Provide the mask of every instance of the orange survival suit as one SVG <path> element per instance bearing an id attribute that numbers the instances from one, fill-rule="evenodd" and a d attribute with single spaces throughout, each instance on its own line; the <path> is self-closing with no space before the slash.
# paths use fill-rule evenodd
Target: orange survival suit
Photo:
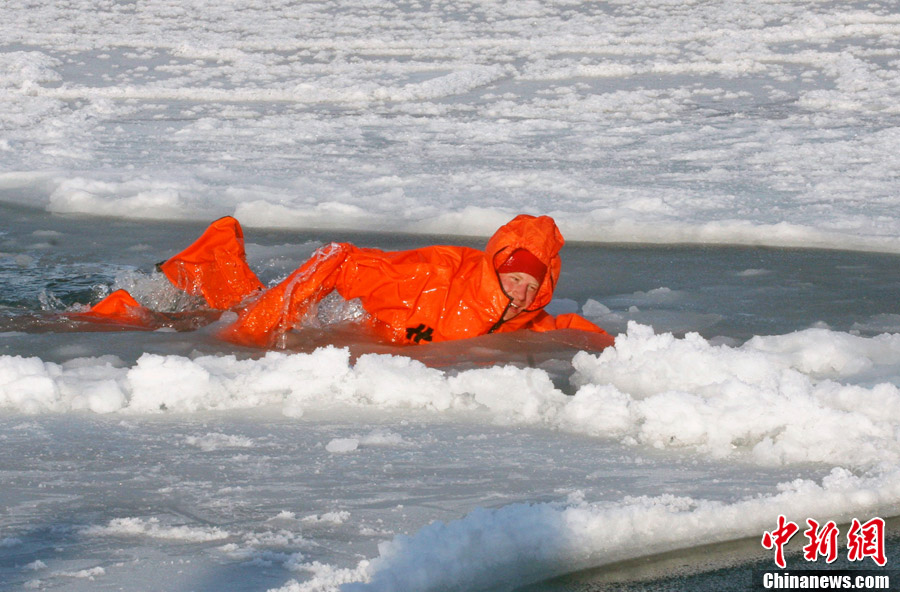
<path id="1" fill-rule="evenodd" d="M 600 328 L 575 313 L 553 317 L 542 310 L 551 300 L 561 267 L 559 252 L 565 242 L 552 217 L 520 215 L 500 228 L 488 241 L 485 251 L 460 246 L 435 246 L 405 251 L 384 251 L 372 248 L 360 248 L 348 243 L 331 243 L 320 248 L 305 263 L 276 286 L 266 290 L 246 264 L 242 232 L 237 221 L 229 217 L 218 220 L 189 248 L 160 265 L 160 269 L 178 288 L 203 297 L 212 308 L 237 308 L 240 318 L 224 330 L 222 337 L 242 344 L 266 347 L 274 345 L 278 337 L 298 324 L 316 303 L 335 289 L 345 299 L 359 299 L 378 333 L 396 343 L 421 343 L 460 339 L 490 333 L 529 329 L 540 331 L 569 328 L 595 332 L 605 345 L 613 345 L 613 338 Z M 525 248 L 547 266 L 547 271 L 530 308 L 507 321 L 501 321 L 511 300 L 502 290 L 497 269 L 514 250 Z"/>

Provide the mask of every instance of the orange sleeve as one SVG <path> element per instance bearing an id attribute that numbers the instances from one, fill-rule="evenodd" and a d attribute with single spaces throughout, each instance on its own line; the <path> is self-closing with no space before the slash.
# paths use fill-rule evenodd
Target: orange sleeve
<path id="1" fill-rule="evenodd" d="M 334 289 L 339 273 L 352 247 L 345 243 L 332 243 L 317 250 L 312 257 L 277 285 L 263 292 L 260 297 L 241 312 L 237 321 L 225 329 L 221 335 L 224 339 L 245 345 L 264 347 L 271 346 L 280 335 L 289 330 L 304 316 L 311 306 L 318 302 Z"/>
<path id="2" fill-rule="evenodd" d="M 74 312 L 64 313 L 63 316 L 78 319 L 107 322 L 120 325 L 126 325 L 136 328 L 154 329 L 153 317 L 154 313 L 139 303 L 125 289 L 118 289 L 113 292 L 84 312 Z"/>
<path id="3" fill-rule="evenodd" d="M 451 287 L 457 286 L 461 289 L 466 283 L 459 270 L 464 249 L 453 247 L 429 247 L 407 251 L 387 252 L 371 248 L 360 249 L 348 243 L 333 243 L 316 251 L 311 258 L 279 284 L 269 289 L 240 313 L 237 321 L 222 332 L 222 338 L 241 344 L 263 347 L 273 346 L 278 337 L 295 326 L 314 304 L 334 290 L 347 300 L 359 298 L 365 310 L 379 322 L 388 338 L 402 341 L 409 328 L 427 324 L 428 340 L 457 339 L 456 334 L 444 335 L 441 322 L 447 299 L 458 296 Z"/>

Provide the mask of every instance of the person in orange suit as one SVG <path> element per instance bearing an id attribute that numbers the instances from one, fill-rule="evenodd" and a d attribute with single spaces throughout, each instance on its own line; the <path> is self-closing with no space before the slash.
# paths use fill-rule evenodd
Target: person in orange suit
<path id="1" fill-rule="evenodd" d="M 565 242 L 554 220 L 547 216 L 519 215 L 496 231 L 483 251 L 466 247 L 440 245 L 404 251 L 390 251 L 357 247 L 349 243 L 332 243 L 319 248 L 304 264 L 275 286 L 266 290 L 246 262 L 242 231 L 236 219 L 228 217 L 216 221 L 189 247 L 158 267 L 180 289 L 203 298 L 211 309 L 236 309 L 239 319 L 223 330 L 222 337 L 239 344 L 263 347 L 272 347 L 282 335 L 300 323 L 323 297 L 335 290 L 346 300 L 358 299 L 369 316 L 368 321 L 381 336 L 396 344 L 416 344 L 462 339 L 475 336 L 521 330 L 547 331 L 568 328 L 592 332 L 599 347 L 613 345 L 614 339 L 602 329 L 576 314 L 551 315 L 542 310 L 551 301 L 561 268 L 559 252 Z M 119 290 L 91 309 L 112 310 L 115 316 L 122 310 L 138 318 L 144 313 L 134 308 L 130 294 Z"/>

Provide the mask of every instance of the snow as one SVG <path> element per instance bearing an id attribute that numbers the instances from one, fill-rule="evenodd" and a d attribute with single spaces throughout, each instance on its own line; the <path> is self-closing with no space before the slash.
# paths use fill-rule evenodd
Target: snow
<path id="1" fill-rule="evenodd" d="M 0 317 L 0 582 L 14 589 L 235 590 L 511 590 L 558 575 L 658 553 L 759 536 L 783 513 L 797 522 L 897 516 L 900 503 L 900 321 L 895 307 L 900 230 L 898 207 L 900 16 L 893 2 L 782 1 L 477 2 L 237 1 L 200 2 L 73 0 L 63 3 L 19 2 L 0 5 Z M 271 284 L 337 233 L 374 231 L 389 248 L 465 239 L 476 245 L 515 213 L 551 214 L 581 255 L 569 257 L 553 312 L 579 312 L 618 334 L 615 348 L 598 353 L 570 343 L 497 339 L 412 352 L 347 338 L 344 325 L 361 314 L 355 303 L 325 302 L 307 337 L 276 351 L 233 350 L 213 339 L 218 323 L 194 332 L 92 333 L 19 322 L 33 313 L 75 309 L 119 287 L 158 309 L 181 310 L 186 302 L 159 275 L 145 270 L 215 217 L 234 214 L 246 228 L 250 263 Z M 786 266 L 761 251 L 708 251 L 709 281 L 698 288 L 687 281 L 687 259 L 636 252 L 599 267 L 611 248 L 644 244 L 835 249 L 814 262 L 798 250 Z"/>
<path id="2" fill-rule="evenodd" d="M 656 335 L 651 327 L 631 323 L 627 332 L 617 337 L 616 346 L 597 354 L 579 352 L 572 360 L 576 392 L 570 397 L 556 387 L 546 370 L 508 365 L 457 371 L 440 370 L 404 356 L 368 353 L 351 362 L 349 349 L 326 346 L 308 354 L 271 351 L 256 359 L 238 360 L 233 356 L 142 355 L 133 366 L 106 358 L 82 358 L 61 364 L 17 356 L 0 356 L 0 406 L 25 414 L 89 410 L 96 413 L 141 414 L 162 411 L 183 412 L 281 407 L 286 416 L 303 417 L 305 410 L 338 405 L 396 410 L 411 409 L 438 413 L 450 410 L 478 411 L 498 425 L 538 425 L 659 448 L 690 448 L 715 458 L 743 455 L 762 466 L 824 462 L 863 471 L 900 462 L 900 443 L 895 439 L 900 426 L 900 387 L 887 381 L 869 385 L 867 378 L 881 367 L 900 368 L 900 336 L 885 334 L 868 338 L 815 328 L 780 336 L 756 337 L 739 347 L 712 344 L 694 332 L 678 340 L 669 333 Z M 331 440 L 324 448 L 331 453 L 350 453 L 361 447 L 402 444 L 403 436 L 389 430 Z M 219 433 L 186 437 L 185 443 L 205 451 L 255 447 L 251 439 Z"/>
<path id="3" fill-rule="evenodd" d="M 210 3 L 184 10 L 165 2 L 5 6 L 1 71 L 5 123 L 2 186 L 55 212 L 177 219 L 236 214 L 246 225 L 335 228 L 346 227 L 484 236 L 515 211 L 543 211 L 556 216 L 568 238 L 586 240 L 810 245 L 898 251 L 893 172 L 896 168 L 897 18 L 890 3 L 785 2 L 781 3 L 541 3 L 520 11 L 501 1 L 449 6 L 413 3 Z"/>
<path id="4" fill-rule="evenodd" d="M 83 534 L 87 536 L 96 536 L 143 537 L 170 539 L 192 542 L 204 542 L 225 539 L 229 537 L 229 533 L 216 528 L 208 529 L 185 527 L 160 527 L 158 519 L 143 520 L 138 518 L 113 519 L 107 526 L 94 526 L 84 529 Z"/>
<path id="5" fill-rule="evenodd" d="M 695 333 L 679 339 L 633 323 L 612 348 L 598 355 L 581 351 L 572 361 L 577 391 L 569 397 L 556 388 L 545 370 L 507 365 L 450 372 L 404 357 L 368 353 L 351 362 L 348 350 L 329 346 L 307 353 L 267 352 L 259 358 L 239 360 L 231 356 L 144 355 L 131 365 L 106 358 L 85 358 L 62 364 L 12 356 L 2 356 L 2 404 L 13 424 L 32 417 L 86 410 L 139 422 L 126 428 L 142 433 L 149 414 L 187 414 L 190 434 L 161 445 L 165 457 L 223 453 L 233 466 L 271 473 L 267 437 L 253 437 L 198 425 L 190 416 L 230 410 L 277 411 L 309 428 L 323 409 L 352 417 L 360 412 L 388 413 L 390 427 L 361 428 L 319 442 L 326 454 L 356 457 L 372 469 L 394 473 L 397 461 L 405 464 L 403 480 L 414 490 L 427 486 L 429 468 L 403 456 L 405 451 L 431 445 L 441 457 L 450 443 L 427 441 L 449 412 L 450 435 L 497 427 L 541 429 L 565 448 L 569 438 L 586 436 L 593 442 L 588 467 L 599 444 L 619 441 L 624 449 L 672 451 L 712 462 L 735 462 L 739 473 L 773 467 L 763 488 L 737 494 L 705 485 L 680 486 L 695 495 L 652 494 L 591 501 L 578 489 L 556 500 L 474 508 L 455 520 L 430 522 L 409 536 L 362 527 L 361 536 L 383 538 L 375 558 L 310 579 L 304 576 L 280 589 L 332 589 L 341 582 L 367 581 L 345 589 L 480 589 L 528 581 L 653 552 L 755 535 L 769 527 L 773 511 L 848 520 L 860 512 L 894 512 L 900 497 L 900 479 L 897 472 L 900 393 L 894 383 L 866 384 L 873 371 L 900 366 L 897 335 L 862 337 L 819 329 L 751 340 L 739 347 L 713 345 Z M 250 534 L 195 522 L 167 525 L 155 516 L 124 516 L 79 529 L 77 536 L 174 540 L 186 543 L 223 542 L 220 552 L 238 562 L 276 562 L 303 575 L 314 569 L 302 558 L 311 541 L 308 527 L 359 526 L 354 511 L 330 509 L 298 519 L 293 511 L 283 510 L 268 519 L 272 530 Z M 226 505 L 259 498 L 261 483 L 246 477 L 217 484 L 241 483 Z M 777 481 L 783 467 L 810 467 L 834 467 L 821 479 L 813 477 Z M 407 434 L 409 411 L 424 424 L 416 436 Z M 379 448 L 397 459 L 372 463 L 371 453 Z M 471 461 L 490 472 L 494 458 Z M 4 547 L 22 546 L 20 539 L 5 538 Z M 472 445 L 492 447 L 477 433 Z M 514 470 L 525 469 L 524 459 L 513 460 Z M 309 478 L 340 483 L 341 476 Z M 19 424 L 14 430 L 35 432 L 31 426 Z M 120 461 L 104 461 L 120 472 Z M 288 550 L 272 557 L 270 547 Z M 201 495 L 220 500 L 222 492 Z M 337 492 L 323 493 L 326 504 Z M 77 493 L 84 485 L 67 483 Z"/>

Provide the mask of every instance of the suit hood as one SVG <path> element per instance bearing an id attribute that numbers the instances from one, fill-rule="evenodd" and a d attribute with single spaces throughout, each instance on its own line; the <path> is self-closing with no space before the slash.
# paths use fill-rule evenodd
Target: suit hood
<path id="1" fill-rule="evenodd" d="M 547 273 L 536 295 L 530 310 L 538 310 L 550 303 L 561 269 L 560 251 L 565 242 L 553 218 L 545 216 L 520 215 L 498 229 L 488 241 L 485 250 L 495 273 L 500 265 L 517 249 L 521 248 L 529 251 L 547 266 Z"/>

